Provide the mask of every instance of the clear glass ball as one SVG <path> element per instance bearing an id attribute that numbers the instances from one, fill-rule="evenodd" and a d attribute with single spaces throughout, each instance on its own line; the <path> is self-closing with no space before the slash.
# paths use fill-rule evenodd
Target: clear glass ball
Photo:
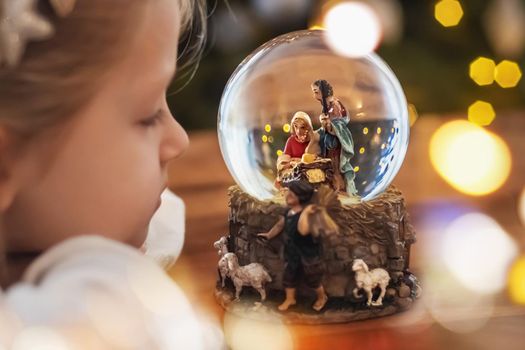
<path id="1" fill-rule="evenodd" d="M 221 100 L 218 117 L 218 133 L 222 154 L 230 172 L 239 186 L 247 193 L 261 200 L 269 199 L 278 193 L 275 181 L 277 174 L 276 162 L 290 136 L 291 120 L 296 112 L 303 111 L 310 115 L 314 131 L 320 127 L 320 118 L 323 108 L 320 101 L 314 97 L 311 86 L 314 81 L 321 79 L 328 81 L 333 88 L 333 95 L 343 105 L 349 120 L 348 126 L 353 140 L 354 154 L 350 161 L 355 173 L 354 183 L 361 200 L 371 200 L 387 188 L 400 168 L 408 146 L 409 126 L 407 103 L 402 89 L 395 75 L 382 59 L 373 53 L 359 58 L 350 58 L 338 55 L 325 44 L 323 30 L 306 30 L 282 35 L 264 44 L 247 57 L 237 68 L 227 83 Z"/>

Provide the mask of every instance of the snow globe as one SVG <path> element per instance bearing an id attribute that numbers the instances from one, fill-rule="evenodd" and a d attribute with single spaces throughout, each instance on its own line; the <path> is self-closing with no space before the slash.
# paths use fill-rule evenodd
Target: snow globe
<path id="1" fill-rule="evenodd" d="M 262 45 L 243 61 L 232 75 L 223 93 L 218 116 L 218 134 L 223 157 L 237 185 L 229 189 L 229 232 L 214 243 L 219 255 L 216 300 L 229 311 L 251 317 L 280 317 L 286 322 L 315 324 L 353 321 L 388 315 L 409 308 L 421 292 L 418 280 L 409 270 L 410 247 L 415 241 L 415 231 L 410 223 L 402 193 L 391 184 L 403 161 L 409 141 L 409 125 L 406 99 L 397 78 L 384 61 L 373 53 L 357 58 L 344 57 L 332 51 L 326 44 L 321 30 L 305 30 L 282 35 Z"/>

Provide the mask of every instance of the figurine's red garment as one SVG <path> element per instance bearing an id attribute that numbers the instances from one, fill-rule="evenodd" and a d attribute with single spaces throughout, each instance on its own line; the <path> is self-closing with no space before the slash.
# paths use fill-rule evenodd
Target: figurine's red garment
<path id="1" fill-rule="evenodd" d="M 293 135 L 288 138 L 288 139 L 285 146 L 284 153 L 285 154 L 289 155 L 293 158 L 301 158 L 302 156 L 305 152 L 307 145 L 308 147 L 308 142 L 300 143 Z"/>

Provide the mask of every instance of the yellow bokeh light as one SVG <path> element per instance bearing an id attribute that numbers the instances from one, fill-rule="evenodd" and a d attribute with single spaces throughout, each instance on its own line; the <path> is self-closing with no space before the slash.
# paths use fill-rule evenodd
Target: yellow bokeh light
<path id="1" fill-rule="evenodd" d="M 509 274 L 508 283 L 508 291 L 511 299 L 514 303 L 525 305 L 525 255 L 514 262 Z"/>
<path id="2" fill-rule="evenodd" d="M 268 142 L 268 138 L 267 135 L 263 135 L 262 137 L 262 141 L 265 143 Z"/>
<path id="3" fill-rule="evenodd" d="M 438 173 L 442 177 L 454 188 L 469 195 L 485 195 L 495 191 L 502 186 L 509 176 L 512 161 L 509 149 L 505 142 L 499 137 L 472 123 L 462 120 L 456 120 L 442 125 L 431 138 L 429 151 L 432 164 Z"/>
<path id="4" fill-rule="evenodd" d="M 277 350 L 286 350 L 294 348 L 293 338 L 291 333 L 287 326 L 283 324 L 281 320 L 269 318 L 267 321 L 258 321 L 248 317 L 242 318 L 233 314 L 226 313 L 224 320 L 224 331 L 225 339 L 229 349 L 236 350 L 264 350 L 268 349 Z"/>
<path id="5" fill-rule="evenodd" d="M 363 134 L 366 134 L 364 135 L 368 134 L 368 130 L 369 131 L 367 127 L 366 126 L 363 130 Z"/>
<path id="6" fill-rule="evenodd" d="M 271 136 L 268 137 L 268 142 L 271 143 L 275 142 L 274 141 L 274 138 Z"/>
<path id="7" fill-rule="evenodd" d="M 471 122 L 481 126 L 486 126 L 491 124 L 494 119 L 496 115 L 494 110 L 491 104 L 487 102 L 477 100 L 479 101 L 474 102 L 468 109 L 468 120 Z"/>
<path id="8" fill-rule="evenodd" d="M 377 129 L 377 134 L 381 134 L 382 130 L 379 126 Z"/>
<path id="9" fill-rule="evenodd" d="M 357 166 L 355 167 L 354 168 L 354 172 L 357 172 L 361 169 L 359 168 L 361 167 Z"/>
<path id="10" fill-rule="evenodd" d="M 511 88 L 516 86 L 519 82 L 522 76 L 522 73 L 517 63 L 508 60 L 504 60 L 497 65 L 495 69 L 495 80 L 501 87 L 506 88 Z"/>
<path id="11" fill-rule="evenodd" d="M 469 75 L 473 81 L 477 84 L 481 86 L 488 85 L 492 84 L 494 82 L 495 70 L 496 66 L 495 62 L 491 59 L 484 57 L 479 57 L 470 64 Z"/>
<path id="12" fill-rule="evenodd" d="M 435 6 L 434 14 L 437 21 L 445 27 L 456 26 L 460 21 L 463 16 L 463 10 L 461 5 L 459 1 L 455 0 L 443 0 L 438 2 Z"/>
<path id="13" fill-rule="evenodd" d="M 414 125 L 418 118 L 418 113 L 416 108 L 415 105 L 411 104 L 408 104 L 408 108 L 409 122 L 411 127 Z"/>
<path id="14" fill-rule="evenodd" d="M 286 133 L 290 132 L 291 128 L 290 124 L 287 123 L 283 125 L 283 131 Z"/>
<path id="15" fill-rule="evenodd" d="M 359 153 L 362 154 L 365 152 L 365 148 L 363 147 L 362 146 L 359 150 Z"/>
<path id="16" fill-rule="evenodd" d="M 308 28 L 311 30 L 325 30 L 324 26 L 316 24 L 313 25 Z"/>
<path id="17" fill-rule="evenodd" d="M 276 154 L 278 155 L 276 156 L 280 156 L 284 153 L 283 152 L 282 150 L 277 150 Z"/>
<path id="18" fill-rule="evenodd" d="M 331 6 L 326 12 L 323 18 L 323 25 L 326 29 L 324 38 L 327 45 L 338 54 L 349 57 L 361 57 L 373 51 L 378 45 L 382 36 L 382 26 L 377 13 L 368 2 L 358 1 L 339 1 Z"/>
<path id="19" fill-rule="evenodd" d="M 264 128 L 264 129 L 266 132 L 270 132 L 271 130 L 272 129 L 270 124 L 266 124 Z"/>

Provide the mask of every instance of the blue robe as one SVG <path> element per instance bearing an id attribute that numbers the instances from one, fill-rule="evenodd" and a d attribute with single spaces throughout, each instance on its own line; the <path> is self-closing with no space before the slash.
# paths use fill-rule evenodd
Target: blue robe
<path id="1" fill-rule="evenodd" d="M 350 161 L 354 155 L 354 145 L 353 138 L 347 124 L 347 118 L 334 118 L 331 122 L 335 135 L 330 134 L 322 128 L 317 130 L 320 136 L 320 140 L 319 142 L 321 150 L 321 157 L 327 158 L 328 150 L 336 148 L 341 144 L 340 162 L 339 167 L 340 171 L 343 176 L 346 183 L 346 190 L 349 195 L 357 195 L 357 191 L 354 183 L 355 175 L 354 169 Z"/>

